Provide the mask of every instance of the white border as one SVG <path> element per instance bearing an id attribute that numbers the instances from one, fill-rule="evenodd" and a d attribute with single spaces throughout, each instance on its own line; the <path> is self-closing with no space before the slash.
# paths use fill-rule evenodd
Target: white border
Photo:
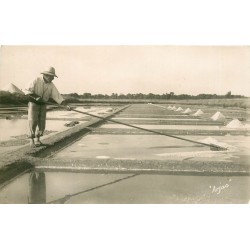
<path id="1" fill-rule="evenodd" d="M 1 1 L 0 26 L 0 45 L 153 45 L 250 45 L 249 25 L 250 21 L 248 2 L 243 0 L 231 1 L 212 0 L 208 1 L 189 0 L 161 1 L 157 0 L 149 1 L 128 0 L 124 1 L 107 0 L 77 1 L 54 1 L 50 0 L 36 1 L 27 0 L 19 1 L 8 0 Z M 249 206 L 209 206 L 159 205 L 91 206 L 36 206 L 0 205 L 1 223 L 0 232 L 2 249 L 43 249 L 47 248 L 62 249 L 80 249 L 84 248 L 93 249 L 164 249 L 168 248 L 173 249 L 248 249 L 249 241 Z"/>

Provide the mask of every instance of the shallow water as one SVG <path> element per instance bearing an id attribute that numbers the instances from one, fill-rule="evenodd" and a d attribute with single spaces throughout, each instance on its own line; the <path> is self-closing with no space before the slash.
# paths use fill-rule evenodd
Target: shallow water
<path id="1" fill-rule="evenodd" d="M 26 120 L 21 119 L 7 120 L 0 119 L 0 141 L 6 141 L 14 138 L 12 137 L 14 136 L 23 135 L 27 135 L 28 133 L 28 121 Z M 56 132 L 68 129 L 68 128 L 63 125 L 68 121 L 61 121 L 55 120 L 57 121 L 47 120 L 46 123 L 46 130 L 49 130 L 56 131 Z"/>
<path id="2" fill-rule="evenodd" d="M 11 136 L 15 136 L 25 134 L 27 134 L 28 126 L 28 124 L 26 120 L 10 120 L 0 119 L 0 141 L 3 141 L 11 139 Z"/>
<path id="3" fill-rule="evenodd" d="M 28 121 L 24 119 L 14 119 L 8 120 L 4 119 L 0 119 L 0 141 L 4 141 L 12 139 L 12 136 L 16 136 L 21 135 L 28 134 Z M 65 130 L 70 128 L 65 127 L 64 124 L 68 122 L 66 118 L 80 118 L 88 116 L 83 114 L 82 114 L 71 111 L 52 110 L 47 112 L 46 129 L 47 130 L 58 131 L 56 132 Z M 94 107 L 90 108 L 78 107 L 77 110 L 99 115 L 105 114 L 112 111 L 110 107 Z M 58 120 L 48 120 L 51 118 L 62 118 L 62 121 Z"/>
<path id="4" fill-rule="evenodd" d="M 68 117 L 73 118 L 80 118 L 89 117 L 88 115 L 79 113 L 72 111 L 68 112 L 70 111 L 54 110 L 53 110 L 48 112 L 47 113 L 47 118 L 62 118 L 64 119 Z M 92 114 L 98 115 L 99 114 L 104 114 L 108 113 L 112 111 L 112 108 L 108 107 L 93 107 L 87 108 L 81 107 L 77 107 L 76 110 L 89 113 Z"/>
<path id="5" fill-rule="evenodd" d="M 214 138 L 219 143 L 223 143 L 234 147 L 234 150 L 220 151 L 211 151 L 209 147 L 173 138 L 156 135 L 122 135 L 88 134 L 73 144 L 54 155 L 53 158 L 58 159 L 81 159 L 91 158 L 94 159 L 120 159 L 124 158 L 142 160 L 173 160 L 182 161 L 187 158 L 194 160 L 219 161 L 219 162 L 232 161 L 239 162 L 242 155 L 245 156 L 249 154 L 250 146 L 250 138 L 243 136 L 217 136 Z M 200 136 L 183 136 L 181 137 L 197 141 L 201 141 L 212 138 L 214 137 Z M 248 158 L 243 160 L 248 161 Z"/>
<path id="6" fill-rule="evenodd" d="M 55 172 L 33 172 L 22 175 L 11 183 L 0 190 L 0 203 L 11 204 L 44 203 L 94 204 L 165 204 L 170 203 L 174 204 L 183 203 L 223 203 L 248 203 L 250 199 L 250 177 L 240 177 L 192 176 L 146 175 L 110 174 L 95 174 Z"/>

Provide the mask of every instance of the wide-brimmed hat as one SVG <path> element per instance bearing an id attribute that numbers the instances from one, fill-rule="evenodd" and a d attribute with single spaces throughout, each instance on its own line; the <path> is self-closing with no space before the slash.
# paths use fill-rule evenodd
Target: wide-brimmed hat
<path id="1" fill-rule="evenodd" d="M 55 68 L 53 67 L 48 67 L 48 69 L 42 72 L 41 73 L 41 74 L 50 75 L 57 77 L 57 75 L 55 73 Z"/>

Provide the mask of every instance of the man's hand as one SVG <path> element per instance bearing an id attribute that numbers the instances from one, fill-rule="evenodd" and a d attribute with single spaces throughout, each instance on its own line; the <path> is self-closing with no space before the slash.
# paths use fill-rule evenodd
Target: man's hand
<path id="1" fill-rule="evenodd" d="M 43 102 L 43 99 L 40 97 L 35 98 L 36 101 L 40 103 L 41 102 Z"/>

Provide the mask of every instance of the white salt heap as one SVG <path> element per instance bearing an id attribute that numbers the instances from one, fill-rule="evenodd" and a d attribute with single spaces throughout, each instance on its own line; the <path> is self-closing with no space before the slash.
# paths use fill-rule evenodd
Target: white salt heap
<path id="1" fill-rule="evenodd" d="M 178 109 L 174 106 L 173 105 L 172 110 L 175 110 Z"/>
<path id="2" fill-rule="evenodd" d="M 156 155 L 160 157 L 167 157 L 168 159 L 179 160 L 183 160 L 187 158 L 203 157 L 210 158 L 214 158 L 215 162 L 217 159 L 222 160 L 226 160 L 231 158 L 231 152 L 236 152 L 239 150 L 238 148 L 233 146 L 226 143 L 219 142 L 215 139 L 211 137 L 209 137 L 199 141 L 200 142 L 208 144 L 212 144 L 228 149 L 225 151 L 214 151 L 210 149 L 209 150 L 209 146 L 206 151 L 202 150 L 202 151 L 179 152 L 170 153 L 170 152 L 163 153 L 157 154 Z"/>
<path id="3" fill-rule="evenodd" d="M 203 111 L 199 109 L 195 114 L 192 115 L 196 116 L 200 116 L 204 114 L 204 112 Z"/>
<path id="4" fill-rule="evenodd" d="M 180 106 L 176 111 L 182 111 L 183 110 Z"/>
<path id="5" fill-rule="evenodd" d="M 202 140 L 199 141 L 203 143 L 210 144 L 217 145 L 217 146 L 225 148 L 231 151 L 235 151 L 237 148 L 233 146 L 226 143 L 220 142 L 219 142 L 215 139 L 211 137 L 208 137 Z"/>
<path id="6" fill-rule="evenodd" d="M 97 159 L 109 159 L 111 157 L 109 156 L 96 156 Z"/>
<path id="7" fill-rule="evenodd" d="M 238 119 L 235 119 L 233 120 L 226 125 L 227 129 L 228 128 L 240 129 L 245 128 L 245 125 L 241 123 Z"/>
<path id="8" fill-rule="evenodd" d="M 188 108 L 182 113 L 187 114 L 189 114 L 193 111 L 189 108 Z"/>
<path id="9" fill-rule="evenodd" d="M 212 120 L 217 121 L 224 121 L 225 120 L 225 116 L 220 112 L 219 111 L 215 113 L 211 118 Z"/>

